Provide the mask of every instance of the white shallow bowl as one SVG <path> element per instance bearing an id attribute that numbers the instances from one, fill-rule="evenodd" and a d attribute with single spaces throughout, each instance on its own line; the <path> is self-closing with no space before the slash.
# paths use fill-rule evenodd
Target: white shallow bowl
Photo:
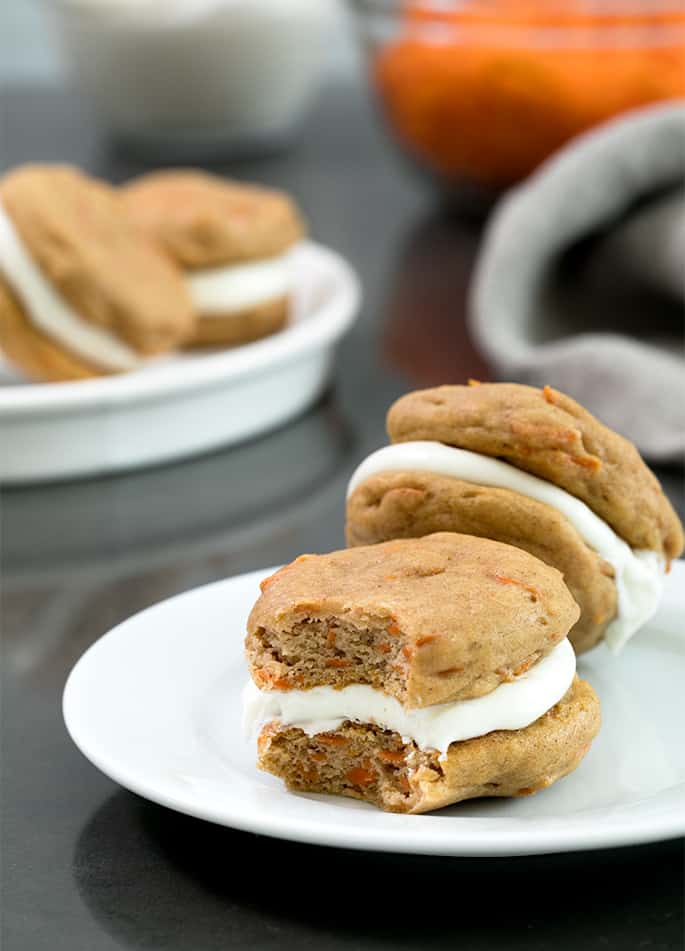
<path id="1" fill-rule="evenodd" d="M 74 667 L 64 691 L 64 720 L 74 741 L 89 760 L 115 781 L 148 799 L 187 814 L 230 827 L 306 843 L 383 851 L 460 856 L 499 856 L 583 850 L 649 842 L 685 834 L 685 747 L 683 743 L 685 656 L 685 563 L 674 564 L 660 611 L 617 658 L 602 646 L 580 661 L 580 671 L 596 688 L 602 704 L 603 726 L 588 755 L 572 775 L 530 798 L 471 801 L 424 816 L 391 815 L 351 799 L 289 793 L 278 779 L 255 769 L 256 742 L 241 735 L 240 692 L 248 676 L 242 649 L 246 618 L 259 592 L 258 582 L 273 569 L 266 569 L 199 588 L 156 605 L 124 622 L 94 644 Z"/>
<path id="2" fill-rule="evenodd" d="M 0 480 L 6 483 L 52 480 L 118 471 L 179 459 L 240 441 L 276 427 L 298 414 L 318 397 L 327 382 L 336 344 L 355 319 L 360 303 L 360 287 L 355 273 L 340 255 L 319 245 L 307 241 L 294 251 L 291 262 L 295 272 L 295 293 L 290 323 L 282 332 L 254 343 L 228 350 L 184 353 L 152 361 L 144 369 L 126 374 L 65 383 L 23 384 L 0 359 Z"/>

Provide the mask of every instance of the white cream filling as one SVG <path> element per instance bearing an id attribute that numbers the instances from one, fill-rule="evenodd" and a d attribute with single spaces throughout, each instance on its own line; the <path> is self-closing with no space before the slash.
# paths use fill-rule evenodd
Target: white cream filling
<path id="1" fill-rule="evenodd" d="M 285 725 L 299 728 L 309 735 L 335 730 L 346 720 L 373 724 L 401 735 L 406 742 L 413 741 L 422 750 L 437 750 L 444 754 L 452 743 L 484 735 L 496 730 L 517 730 L 526 727 L 542 716 L 562 698 L 572 683 L 576 668 L 575 654 L 568 639 L 564 639 L 547 656 L 511 682 L 502 683 L 488 694 L 477 698 L 415 709 L 405 709 L 397 699 L 367 685 L 356 684 L 339 689 L 329 686 L 320 686 L 305 690 L 279 691 L 260 691 L 251 680 L 243 690 L 243 714 L 245 731 L 252 733 L 267 721 L 276 719 Z"/>
<path id="2" fill-rule="evenodd" d="M 143 357 L 109 331 L 92 324 L 80 317 L 56 291 L 31 257 L 9 216 L 0 204 L 0 271 L 21 301 L 31 322 L 35 327 L 71 352 L 104 370 L 123 371 L 134 369 L 144 362 Z"/>
<path id="3" fill-rule="evenodd" d="M 187 279 L 191 298 L 197 313 L 204 317 L 229 314 L 266 303 L 290 293 L 293 282 L 293 270 L 291 262 L 291 252 L 279 256 L 248 263 L 189 272 Z"/>
<path id="4" fill-rule="evenodd" d="M 476 484 L 509 489 L 553 507 L 569 520 L 586 543 L 614 568 L 617 591 L 617 615 L 606 628 L 605 639 L 612 651 L 618 651 L 635 632 L 656 612 L 665 585 L 665 565 L 659 554 L 651 550 L 634 550 L 582 501 L 553 484 L 491 457 L 429 441 L 416 441 L 390 445 L 371 454 L 355 471 L 348 486 L 348 496 L 365 480 L 382 472 L 416 470 L 452 477 Z"/>

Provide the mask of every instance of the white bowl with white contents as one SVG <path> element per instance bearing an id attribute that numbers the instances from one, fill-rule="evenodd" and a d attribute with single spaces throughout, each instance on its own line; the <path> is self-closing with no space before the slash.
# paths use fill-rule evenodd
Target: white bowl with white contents
<path id="1" fill-rule="evenodd" d="M 330 28 L 333 9 L 330 0 L 51 0 L 58 33 L 68 64 L 81 91 L 93 104 L 98 121 L 114 135 L 144 149 L 180 159 L 201 153 L 247 151 L 274 147 L 288 141 L 309 107 L 319 86 L 325 34 Z"/>
<path id="2" fill-rule="evenodd" d="M 126 470 L 187 457 L 232 444 L 274 428 L 302 412 L 325 388 L 333 362 L 335 345 L 355 320 L 361 300 L 358 278 L 347 262 L 333 251 L 311 242 L 303 242 L 291 254 L 294 293 L 288 327 L 263 340 L 229 350 L 189 352 L 151 360 L 144 368 L 129 373 L 65 383 L 24 383 L 0 360 L 0 482 L 15 483 L 54 480 Z"/>

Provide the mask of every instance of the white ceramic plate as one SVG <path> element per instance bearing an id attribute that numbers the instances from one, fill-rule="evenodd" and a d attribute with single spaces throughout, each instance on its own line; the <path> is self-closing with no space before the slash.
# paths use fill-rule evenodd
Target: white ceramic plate
<path id="1" fill-rule="evenodd" d="M 333 360 L 334 346 L 356 317 L 360 301 L 359 283 L 351 267 L 337 253 L 308 241 L 294 251 L 295 291 L 291 319 L 286 330 L 265 339 L 235 349 L 178 355 L 153 361 L 141 371 L 89 380 L 64 383 L 25 384 L 0 362 L 0 481 L 13 482 L 50 480 L 118 471 L 186 457 L 253 437 L 292 418 L 317 398 L 325 386 Z"/>
<path id="2" fill-rule="evenodd" d="M 240 693 L 247 676 L 243 653 L 244 623 L 258 593 L 258 583 L 272 568 L 209 585 L 167 600 L 127 620 L 95 643 L 74 667 L 64 691 L 64 717 L 73 740 L 89 760 L 121 785 L 160 804 L 209 821 L 262 834 L 316 844 L 396 852 L 469 856 L 515 855 L 599 848 L 655 841 L 685 834 L 685 745 L 682 737 L 685 720 L 685 563 L 674 564 L 661 611 L 617 659 L 602 646 L 581 661 L 581 671 L 597 689 L 603 706 L 603 727 L 588 756 L 574 774 L 535 796 L 522 799 L 472 801 L 421 817 L 385 814 L 366 804 L 343 798 L 289 793 L 278 780 L 255 769 L 255 741 L 243 738 L 240 721 Z"/>

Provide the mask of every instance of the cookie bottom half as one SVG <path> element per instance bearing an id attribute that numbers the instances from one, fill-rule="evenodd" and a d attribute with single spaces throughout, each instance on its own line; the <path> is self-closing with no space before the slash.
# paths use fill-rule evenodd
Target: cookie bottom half
<path id="1" fill-rule="evenodd" d="M 294 791 L 342 795 L 366 801 L 386 811 L 419 814 L 472 798 L 522 796 L 537 792 L 576 769 L 600 727 L 599 699 L 590 685 L 576 676 L 565 696 L 544 715 L 524 729 L 513 731 L 496 731 L 477 738 L 452 744 L 443 756 L 436 751 L 422 751 L 412 742 L 404 742 L 400 735 L 373 725 L 345 721 L 337 730 L 308 736 L 303 730 L 273 721 L 265 725 L 259 736 L 258 766 L 279 777 Z"/>
<path id="2" fill-rule="evenodd" d="M 290 302 L 288 297 L 284 296 L 238 312 L 201 317 L 197 320 L 194 335 L 186 344 L 186 348 L 219 347 L 230 347 L 255 341 L 275 333 L 282 329 L 287 322 Z"/>
<path id="3" fill-rule="evenodd" d="M 62 347 L 34 326 L 10 287 L 0 277 L 0 348 L 11 363 L 35 380 L 46 382 L 61 382 L 89 378 L 105 374 L 105 371 L 91 365 Z"/>

